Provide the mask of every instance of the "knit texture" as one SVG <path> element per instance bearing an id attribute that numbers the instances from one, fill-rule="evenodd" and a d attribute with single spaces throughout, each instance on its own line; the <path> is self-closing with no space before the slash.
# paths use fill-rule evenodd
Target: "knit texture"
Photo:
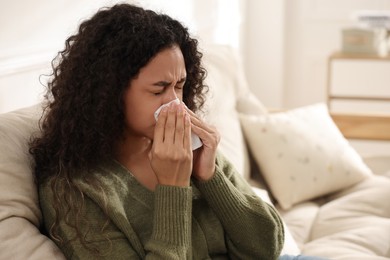
<path id="1" fill-rule="evenodd" d="M 213 177 L 206 182 L 192 181 L 190 187 L 178 187 L 158 185 L 153 193 L 140 184 L 130 172 L 116 161 L 101 166 L 91 177 L 98 179 L 103 184 L 102 189 L 96 190 L 85 181 L 79 180 L 75 181 L 84 194 L 84 206 L 82 212 L 86 220 L 79 228 L 86 237 L 88 249 L 76 238 L 74 229 L 75 219 L 70 219 L 70 225 L 64 221 L 64 213 L 60 212 L 59 233 L 64 240 L 71 240 L 67 244 L 57 244 L 69 259 L 89 259 L 93 258 L 106 259 L 263 259 L 268 260 L 277 259 L 283 246 L 284 232 L 281 220 L 275 209 L 256 196 L 251 188 L 222 155 L 218 153 L 216 171 Z M 55 219 L 55 213 L 52 206 L 54 196 L 48 181 L 39 186 L 41 206 L 44 218 L 45 227 L 49 231 Z M 98 257 L 92 249 L 98 249 Z"/>
<path id="2" fill-rule="evenodd" d="M 181 188 L 169 186 L 158 186 L 155 192 L 156 194 L 154 204 L 154 210 L 155 212 L 153 222 L 154 223 L 152 235 L 153 239 L 175 244 L 181 246 L 190 246 L 191 222 L 191 214 L 192 196 L 191 188 Z"/>

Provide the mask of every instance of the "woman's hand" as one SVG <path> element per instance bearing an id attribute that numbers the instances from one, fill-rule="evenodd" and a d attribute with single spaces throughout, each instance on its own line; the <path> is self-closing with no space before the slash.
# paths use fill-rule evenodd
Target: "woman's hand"
<path id="1" fill-rule="evenodd" d="M 149 159 L 153 170 L 156 175 L 158 182 L 162 185 L 179 186 L 184 187 L 189 186 L 192 169 L 193 154 L 191 148 L 191 125 L 189 116 L 186 112 L 182 104 L 176 104 L 172 103 L 169 107 L 164 107 L 160 113 L 156 125 L 154 133 L 154 139 L 152 148 L 149 154 Z"/>
<path id="2" fill-rule="evenodd" d="M 214 175 L 215 169 L 215 163 L 217 148 L 220 141 L 220 135 L 216 129 L 216 128 L 207 124 L 198 118 L 196 114 L 191 111 L 190 109 L 186 108 L 187 113 L 190 115 L 191 123 L 191 130 L 200 138 L 204 145 L 198 149 L 194 151 L 193 174 L 194 177 L 200 180 L 205 181 L 209 179 Z"/>

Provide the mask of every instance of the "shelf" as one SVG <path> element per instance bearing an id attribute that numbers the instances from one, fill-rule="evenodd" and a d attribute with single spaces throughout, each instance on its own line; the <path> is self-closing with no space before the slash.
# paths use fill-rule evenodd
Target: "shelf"
<path id="1" fill-rule="evenodd" d="M 329 95 L 329 98 L 333 100 L 337 99 L 342 100 L 352 100 L 369 101 L 389 101 L 390 103 L 390 97 L 377 97 L 371 96 L 373 97 L 367 96 L 349 96 L 333 95 Z"/>
<path id="2" fill-rule="evenodd" d="M 332 118 L 340 130 L 346 138 L 358 139 L 379 140 L 390 140 L 390 115 L 359 114 L 332 113 L 331 114 Z"/>
<path id="3" fill-rule="evenodd" d="M 365 54 L 354 54 L 337 52 L 330 55 L 328 59 L 327 92 L 327 103 L 330 111 L 337 111 L 352 112 L 356 110 L 361 111 L 367 111 L 383 113 L 390 113 L 390 55 L 384 56 Z"/>
<path id="4" fill-rule="evenodd" d="M 390 59 L 390 54 L 389 54 L 386 56 L 381 56 L 373 54 L 369 54 L 353 53 L 348 53 L 336 52 L 332 54 L 331 54 L 329 58 L 330 59 L 347 59 L 351 60 L 356 59 L 378 60 L 389 61 Z"/>

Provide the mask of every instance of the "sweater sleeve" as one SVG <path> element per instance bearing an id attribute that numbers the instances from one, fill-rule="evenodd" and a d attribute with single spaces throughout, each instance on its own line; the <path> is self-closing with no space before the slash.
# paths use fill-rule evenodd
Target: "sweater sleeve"
<path id="1" fill-rule="evenodd" d="M 220 154 L 218 153 L 215 174 L 211 179 L 205 182 L 196 182 L 197 186 L 221 222 L 226 232 L 227 245 L 229 254 L 232 259 L 277 259 L 283 247 L 284 235 L 283 223 L 280 217 L 274 208 L 255 195 L 250 186 L 234 169 L 232 165 Z"/>
<path id="2" fill-rule="evenodd" d="M 192 187 L 179 187 L 158 185 L 155 191 L 153 218 L 153 230 L 150 240 L 145 244 L 146 255 L 146 259 L 191 259 L 191 235 L 192 191 Z"/>
<path id="3" fill-rule="evenodd" d="M 77 238 L 75 229 L 73 227 L 77 219 L 71 211 L 68 219 L 69 223 L 65 223 L 64 215 L 60 213 L 59 220 L 59 224 L 57 230 L 58 234 L 65 243 L 60 243 L 51 237 L 56 243 L 67 259 L 139 259 L 138 255 L 122 232 L 110 221 L 105 217 L 105 215 L 98 205 L 93 202 L 89 197 L 84 196 L 84 206 L 82 207 L 83 219 L 78 219 L 81 234 L 85 235 L 86 243 L 84 244 Z M 53 195 L 49 184 L 45 183 L 40 185 L 39 191 L 40 201 L 45 228 L 48 231 L 52 229 L 56 216 L 54 209 L 52 206 L 54 202 Z"/>

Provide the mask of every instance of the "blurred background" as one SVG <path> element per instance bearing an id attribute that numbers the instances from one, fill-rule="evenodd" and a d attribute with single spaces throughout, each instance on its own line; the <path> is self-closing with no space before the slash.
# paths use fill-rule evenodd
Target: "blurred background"
<path id="1" fill-rule="evenodd" d="M 134 3 L 147 8 L 164 12 L 182 21 L 200 41 L 202 48 L 207 48 L 208 44 L 224 44 L 232 46 L 240 53 L 249 85 L 253 92 L 269 108 L 292 108 L 319 102 L 328 102 L 332 110 L 390 113 L 390 63 L 389 48 L 390 0 L 172 0 L 168 1 L 156 0 L 127 1 L 87 0 L 0 0 L 0 113 L 31 105 L 39 101 L 43 93 L 46 78 L 38 75 L 50 73 L 50 62 L 59 50 L 63 49 L 65 39 L 75 32 L 80 22 L 89 17 L 101 7 L 120 2 Z"/>

